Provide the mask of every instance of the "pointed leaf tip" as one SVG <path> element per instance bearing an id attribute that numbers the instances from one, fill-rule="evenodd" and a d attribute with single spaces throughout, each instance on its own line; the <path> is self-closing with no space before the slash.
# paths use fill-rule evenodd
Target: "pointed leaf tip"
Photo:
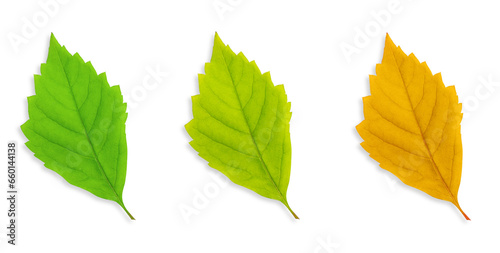
<path id="1" fill-rule="evenodd" d="M 393 48 L 391 47 L 396 47 L 395 43 L 393 41 L 387 32 L 386 35 L 385 46 L 386 48 L 390 47 Z"/>
<path id="2" fill-rule="evenodd" d="M 54 34 L 55 33 L 51 33 L 50 40 L 50 44 L 54 44 L 59 45 L 59 44 Z"/>
<path id="3" fill-rule="evenodd" d="M 217 32 L 216 31 L 214 38 L 214 47 L 218 46 L 219 47 L 225 47 L 225 45 L 221 39 Z"/>

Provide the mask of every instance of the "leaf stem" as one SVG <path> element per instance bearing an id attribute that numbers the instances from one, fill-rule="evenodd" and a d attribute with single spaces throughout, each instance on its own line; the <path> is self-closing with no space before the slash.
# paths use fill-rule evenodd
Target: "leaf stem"
<path id="1" fill-rule="evenodd" d="M 456 203 L 454 203 L 455 205 L 459 210 L 465 218 L 466 220 L 470 220 L 470 219 L 464 212 L 461 208 L 459 204 L 458 203 L 457 201 Z"/>
<path id="2" fill-rule="evenodd" d="M 123 201 L 119 200 L 121 201 L 117 203 L 123 208 L 123 209 L 127 214 L 131 220 L 135 220 L 135 219 L 132 215 L 127 209 L 124 204 Z"/>
<path id="3" fill-rule="evenodd" d="M 283 202 L 283 203 L 294 217 L 296 219 L 300 219 L 293 211 L 290 207 L 286 200 Z"/>

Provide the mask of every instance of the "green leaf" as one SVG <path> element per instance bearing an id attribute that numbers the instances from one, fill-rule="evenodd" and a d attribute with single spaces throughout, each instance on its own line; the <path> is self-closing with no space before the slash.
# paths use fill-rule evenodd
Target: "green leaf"
<path id="1" fill-rule="evenodd" d="M 26 145 L 47 167 L 60 175 L 71 184 L 84 189 L 99 197 L 117 202 L 124 209 L 131 219 L 134 219 L 124 206 L 122 196 L 126 176 L 127 158 L 127 148 L 125 130 L 125 122 L 127 117 L 126 108 L 119 86 L 110 87 L 107 81 L 105 73 L 97 74 L 90 62 L 84 62 L 78 53 L 72 56 L 65 48 L 60 45 L 52 33 L 47 62 L 41 65 L 41 75 L 35 75 L 35 95 L 28 98 L 29 120 L 20 127 L 28 140 Z"/>
<path id="2" fill-rule="evenodd" d="M 200 94 L 192 97 L 193 111 L 193 118 L 186 126 L 186 130 L 193 139 L 190 143 L 200 156 L 209 162 L 209 166 L 220 171 L 235 183 L 252 190 L 265 197 L 280 201 L 287 207 L 294 217 L 298 218 L 288 205 L 286 194 L 289 181 L 291 165 L 291 146 L 289 130 L 289 123 L 291 115 L 289 104 L 283 85 L 273 86 L 269 72 L 262 74 L 254 61 L 249 62 L 241 52 L 237 56 L 229 47 L 225 46 L 216 33 L 211 61 L 205 65 L 205 75 L 199 74 L 199 86 Z"/>

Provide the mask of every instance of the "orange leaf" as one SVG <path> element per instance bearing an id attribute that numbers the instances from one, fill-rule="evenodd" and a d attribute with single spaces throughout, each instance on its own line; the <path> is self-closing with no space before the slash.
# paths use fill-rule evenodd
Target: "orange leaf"
<path id="1" fill-rule="evenodd" d="M 357 126 L 357 130 L 364 141 L 361 145 L 370 155 L 374 159 L 380 163 L 380 167 L 389 171 L 399 178 L 406 184 L 423 191 L 436 198 L 452 202 L 459 209 L 467 220 L 469 219 L 459 206 L 457 196 L 461 178 L 462 162 L 462 148 L 460 124 L 462 118 L 461 107 L 454 86 L 445 87 L 440 74 L 433 75 L 425 62 L 421 63 L 412 53 L 408 57 L 400 48 L 396 46 L 387 34 L 382 63 L 376 66 L 376 76 L 370 76 L 370 85 L 371 95 L 363 98 L 365 120 Z"/>

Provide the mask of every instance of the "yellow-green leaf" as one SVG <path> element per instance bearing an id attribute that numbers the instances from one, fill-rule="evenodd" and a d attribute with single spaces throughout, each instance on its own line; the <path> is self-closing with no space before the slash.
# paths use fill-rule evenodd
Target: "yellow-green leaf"
<path id="1" fill-rule="evenodd" d="M 220 171 L 235 183 L 252 190 L 265 197 L 280 201 L 287 207 L 294 217 L 298 218 L 288 205 L 286 194 L 289 181 L 291 165 L 291 146 L 289 128 L 289 123 L 291 115 L 290 106 L 283 85 L 275 86 L 272 82 L 269 72 L 262 74 L 254 61 L 249 62 L 242 53 L 236 54 L 224 44 L 216 33 L 211 61 L 205 65 L 205 75 L 199 75 L 199 84 L 200 94 L 192 97 L 193 109 L 193 118 L 186 126 L 186 130 L 193 139 L 190 143 L 200 156 L 209 162 L 209 166 Z"/>

